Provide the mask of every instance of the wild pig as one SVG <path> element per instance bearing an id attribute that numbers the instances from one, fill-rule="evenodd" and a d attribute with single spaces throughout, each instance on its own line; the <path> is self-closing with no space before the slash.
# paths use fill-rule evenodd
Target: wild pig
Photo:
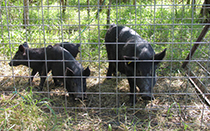
<path id="1" fill-rule="evenodd" d="M 146 40 L 142 39 L 138 33 L 128 27 L 124 26 L 118 26 L 114 24 L 112 24 L 110 28 L 108 30 L 105 37 L 105 41 L 108 58 L 108 60 L 120 60 L 122 61 L 118 63 L 118 71 L 126 75 L 129 83 L 130 88 L 130 92 L 133 93 L 137 91 L 136 86 L 137 85 L 140 90 L 142 94 L 142 99 L 147 100 L 153 99 L 152 98 L 151 92 L 156 82 L 156 75 L 155 71 L 159 62 L 164 58 L 166 53 L 166 49 L 161 52 L 157 54 L 156 55 L 152 47 Z M 115 76 L 116 70 L 116 62 L 109 62 L 109 65 L 107 73 L 107 78 L 109 78 L 114 74 Z M 131 94 L 130 97 L 130 103 L 136 102 L 136 96 Z"/>
<path id="2" fill-rule="evenodd" d="M 39 75 L 42 71 L 43 61 L 39 61 L 45 59 L 45 54 L 44 52 L 45 48 L 29 48 L 27 43 L 26 42 L 22 45 L 20 45 L 18 50 L 13 58 L 10 62 L 9 65 L 12 66 L 24 65 L 29 67 L 32 68 L 32 72 L 29 80 L 30 83 L 33 79 L 33 77 L 38 71 L 39 73 Z"/>
<path id="3" fill-rule="evenodd" d="M 45 60 L 45 48 L 29 48 L 29 47 L 26 41 L 23 45 L 20 45 L 18 50 L 13 58 L 10 62 L 9 65 L 12 66 L 24 65 L 29 67 L 32 68 L 32 72 L 30 77 L 29 82 L 33 81 L 33 79 L 34 75 L 38 72 L 40 76 L 40 74 L 42 71 L 42 69 L 44 62 L 43 60 Z M 62 42 L 64 43 L 56 44 L 55 45 L 55 46 L 59 45 L 60 46 L 64 46 L 69 52 L 73 54 L 74 58 L 79 52 L 79 50 L 78 49 L 80 45 L 78 43 L 77 45 L 66 42 Z M 55 83 L 57 86 L 58 82 L 57 84 L 55 80 Z"/>
<path id="4" fill-rule="evenodd" d="M 67 50 L 62 47 L 58 46 L 50 46 L 50 44 L 47 48 L 47 61 L 43 67 L 43 71 L 41 76 L 45 76 L 47 75 L 46 72 L 48 72 L 50 70 L 52 70 L 53 79 L 57 81 L 58 80 L 64 82 L 64 77 L 66 76 L 65 80 L 67 92 L 77 92 L 74 95 L 75 98 L 82 98 L 82 93 L 86 91 L 86 79 L 90 74 L 89 66 L 84 70 L 82 66 Z M 45 80 L 43 78 L 40 84 L 42 86 Z M 47 69 L 49 70 L 46 71 L 46 68 Z"/>
<path id="5" fill-rule="evenodd" d="M 72 43 L 66 42 L 61 42 L 63 43 L 55 44 L 55 46 L 58 45 L 64 48 L 71 53 L 74 58 L 76 58 L 77 54 L 81 51 L 79 51 L 80 44 L 76 44 L 76 45 Z"/>

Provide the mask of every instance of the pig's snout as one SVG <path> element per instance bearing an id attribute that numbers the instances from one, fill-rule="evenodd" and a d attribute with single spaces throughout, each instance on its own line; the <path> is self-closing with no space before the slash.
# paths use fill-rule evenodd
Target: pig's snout
<path id="1" fill-rule="evenodd" d="M 150 93 L 146 93 L 148 94 L 142 94 L 141 98 L 144 100 L 154 100 L 154 96 Z"/>

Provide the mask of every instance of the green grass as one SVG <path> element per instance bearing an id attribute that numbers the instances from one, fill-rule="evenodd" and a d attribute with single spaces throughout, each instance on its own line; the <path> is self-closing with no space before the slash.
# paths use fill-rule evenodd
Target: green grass
<path id="1" fill-rule="evenodd" d="M 0 113 L 1 120 L 0 118 L 0 129 L 3 130 L 47 130 L 51 130 L 55 129 L 57 122 L 57 117 L 55 113 L 51 108 L 49 104 L 50 104 L 50 100 L 46 98 L 44 98 L 40 100 L 34 99 L 32 90 L 30 90 L 30 92 L 12 93 L 14 94 L 8 97 L 10 98 L 5 98 L 5 97 L 2 93 L 0 101 L 1 104 Z M 41 109 L 45 107 L 46 108 L 45 110 Z M 51 112 L 49 113 L 46 112 Z"/>

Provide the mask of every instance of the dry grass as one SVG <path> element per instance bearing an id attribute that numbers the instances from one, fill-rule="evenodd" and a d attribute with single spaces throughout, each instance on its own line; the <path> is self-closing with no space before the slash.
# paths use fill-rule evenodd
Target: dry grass
<path id="1" fill-rule="evenodd" d="M 145 102 L 139 97 L 138 101 L 135 107 L 129 105 L 128 100 L 129 86 L 126 79 L 115 79 L 107 80 L 98 76 L 105 76 L 107 63 L 102 63 L 99 69 L 97 63 L 90 64 L 91 73 L 91 77 L 87 79 L 87 90 L 88 98 L 83 101 L 73 101 L 65 91 L 63 87 L 54 87 L 53 82 L 49 76 L 48 83 L 45 87 L 43 92 L 37 92 L 34 87 L 38 86 L 39 78 L 36 77 L 32 86 L 33 92 L 30 90 L 27 77 L 20 77 L 23 76 L 29 76 L 28 68 L 22 66 L 14 67 L 12 71 L 7 62 L 1 62 L 1 75 L 0 79 L 1 83 L 0 94 L 0 130 L 4 129 L 21 130 L 91 130 L 115 130 L 119 131 L 126 130 L 201 130 L 209 130 L 210 112 L 209 107 L 202 103 L 186 78 L 178 78 L 174 79 L 164 78 L 159 79 L 154 89 L 155 96 L 156 100 Z M 116 92 L 123 93 L 116 96 Z M 175 74 L 178 76 L 182 76 L 182 74 Z M 17 94 L 15 92 L 14 92 L 16 88 Z"/>

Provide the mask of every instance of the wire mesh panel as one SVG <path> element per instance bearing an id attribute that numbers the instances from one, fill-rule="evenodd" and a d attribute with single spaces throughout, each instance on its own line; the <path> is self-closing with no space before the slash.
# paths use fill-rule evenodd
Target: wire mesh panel
<path id="1" fill-rule="evenodd" d="M 58 0 L 47 0 L 43 1 L 27 0 L 20 1 L 2 0 L 0 8 L 1 31 L 0 46 L 0 85 L 0 129 L 51 130 L 154 130 L 177 130 L 181 129 L 188 130 L 208 130 L 210 125 L 209 95 L 210 81 L 210 54 L 209 31 L 204 37 L 194 55 L 188 60 L 186 58 L 206 24 L 207 26 L 209 5 L 208 1 L 168 1 L 160 0 L 154 1 L 118 0 L 82 0 L 78 1 Z M 182 69 L 182 63 L 188 61 L 187 67 Z"/>

